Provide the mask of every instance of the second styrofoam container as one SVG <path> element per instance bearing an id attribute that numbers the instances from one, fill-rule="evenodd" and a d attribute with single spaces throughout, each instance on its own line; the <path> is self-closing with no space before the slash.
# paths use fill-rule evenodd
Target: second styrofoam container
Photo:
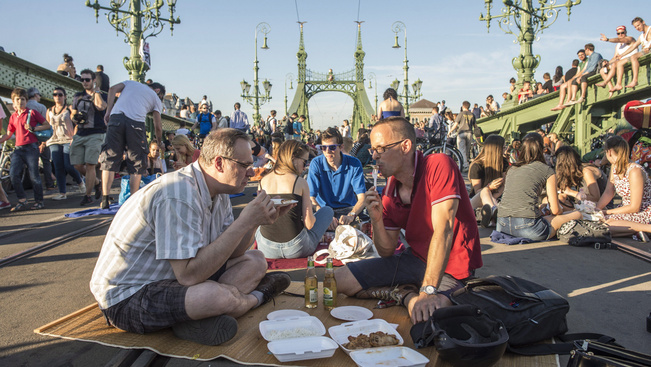
<path id="1" fill-rule="evenodd" d="M 357 365 L 361 367 L 389 366 L 414 367 L 425 367 L 430 360 L 416 351 L 406 347 L 378 347 L 351 351 L 350 356 Z"/>
<path id="2" fill-rule="evenodd" d="M 332 339 L 322 336 L 315 336 L 296 339 L 286 339 L 269 342 L 267 346 L 270 352 L 281 362 L 315 359 L 326 358 L 333 356 L 338 346 Z"/>
<path id="3" fill-rule="evenodd" d="M 404 341 L 401 335 L 389 323 L 382 319 L 373 319 L 371 320 L 365 320 L 341 324 L 341 325 L 330 327 L 328 330 L 330 337 L 341 346 L 345 353 L 350 354 L 351 350 L 348 349 L 342 346 L 349 342 L 348 336 L 352 336 L 356 337 L 360 334 L 364 334 L 368 335 L 373 332 L 381 331 L 387 334 L 395 335 L 399 342 L 398 345 L 403 345 Z"/>

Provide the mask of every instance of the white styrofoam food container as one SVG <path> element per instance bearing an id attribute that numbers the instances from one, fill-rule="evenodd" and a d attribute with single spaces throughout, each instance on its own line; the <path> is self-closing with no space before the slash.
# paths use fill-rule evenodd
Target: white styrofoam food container
<path id="1" fill-rule="evenodd" d="M 373 319 L 369 320 L 365 320 L 347 323 L 329 328 L 328 331 L 332 339 L 339 344 L 344 351 L 349 355 L 352 351 L 342 346 L 349 342 L 348 336 L 357 336 L 360 334 L 364 334 L 368 335 L 373 332 L 381 331 L 387 334 L 395 335 L 399 342 L 398 345 L 403 345 L 404 341 L 401 335 L 389 323 L 382 319 Z M 359 349 L 362 350 L 370 350 L 368 349 Z"/>
<path id="2" fill-rule="evenodd" d="M 332 357 L 338 346 L 332 339 L 322 336 L 313 336 L 296 339 L 286 339 L 269 342 L 267 346 L 270 352 L 281 362 L 315 359 Z"/>
<path id="3" fill-rule="evenodd" d="M 299 317 L 277 320 L 269 320 L 260 322 L 259 329 L 261 334 L 265 340 L 270 341 L 293 338 L 302 338 L 310 336 L 321 336 L 325 334 L 325 327 L 319 319 L 313 316 L 309 316 L 307 317 Z M 304 335 L 296 334 L 296 332 L 303 332 Z"/>
<path id="4" fill-rule="evenodd" d="M 410 348 L 404 347 L 379 347 L 351 351 L 350 356 L 357 365 L 361 367 L 386 366 L 417 367 L 424 367 L 430 361 L 426 357 Z"/>

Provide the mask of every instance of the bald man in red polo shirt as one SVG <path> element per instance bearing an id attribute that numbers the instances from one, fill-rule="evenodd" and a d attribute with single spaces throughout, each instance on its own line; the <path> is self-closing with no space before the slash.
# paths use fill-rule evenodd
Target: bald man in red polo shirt
<path id="1" fill-rule="evenodd" d="M 401 117 L 391 117 L 376 123 L 370 135 L 373 155 L 380 171 L 389 180 L 381 198 L 373 188 L 367 192 L 365 202 L 373 228 L 373 240 L 381 258 L 372 259 L 349 263 L 346 267 L 337 269 L 336 275 L 339 291 L 348 296 L 394 300 L 407 307 L 413 323 L 426 321 L 435 309 L 451 305 L 448 295 L 464 286 L 466 280 L 474 275 L 474 271 L 482 266 L 478 228 L 461 172 L 451 158 L 444 154 L 433 154 L 425 157 L 415 149 L 415 133 L 412 125 Z M 394 255 L 401 229 L 405 229 L 405 238 L 410 247 L 400 254 Z"/>

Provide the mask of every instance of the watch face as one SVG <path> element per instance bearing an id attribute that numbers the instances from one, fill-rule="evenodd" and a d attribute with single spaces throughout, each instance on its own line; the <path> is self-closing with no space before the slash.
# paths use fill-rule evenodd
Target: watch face
<path id="1" fill-rule="evenodd" d="M 435 293 L 435 287 L 434 287 L 430 285 L 428 286 L 426 286 L 425 291 L 427 294 L 431 294 L 430 295 Z"/>

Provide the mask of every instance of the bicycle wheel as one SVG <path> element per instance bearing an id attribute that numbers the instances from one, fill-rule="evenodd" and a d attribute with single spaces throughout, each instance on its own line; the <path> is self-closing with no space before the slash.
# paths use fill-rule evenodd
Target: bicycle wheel
<path id="1" fill-rule="evenodd" d="M 10 174 L 10 166 L 11 164 L 9 156 L 5 156 L 0 164 L 0 183 L 5 192 L 9 192 L 12 188 Z"/>
<path id="2" fill-rule="evenodd" d="M 424 154 L 425 156 L 434 153 L 443 153 L 447 155 L 452 158 L 459 168 L 459 169 L 463 169 L 463 159 L 460 152 L 454 148 L 449 146 L 445 146 L 445 150 L 443 145 L 439 145 L 431 148 L 427 150 Z"/>

